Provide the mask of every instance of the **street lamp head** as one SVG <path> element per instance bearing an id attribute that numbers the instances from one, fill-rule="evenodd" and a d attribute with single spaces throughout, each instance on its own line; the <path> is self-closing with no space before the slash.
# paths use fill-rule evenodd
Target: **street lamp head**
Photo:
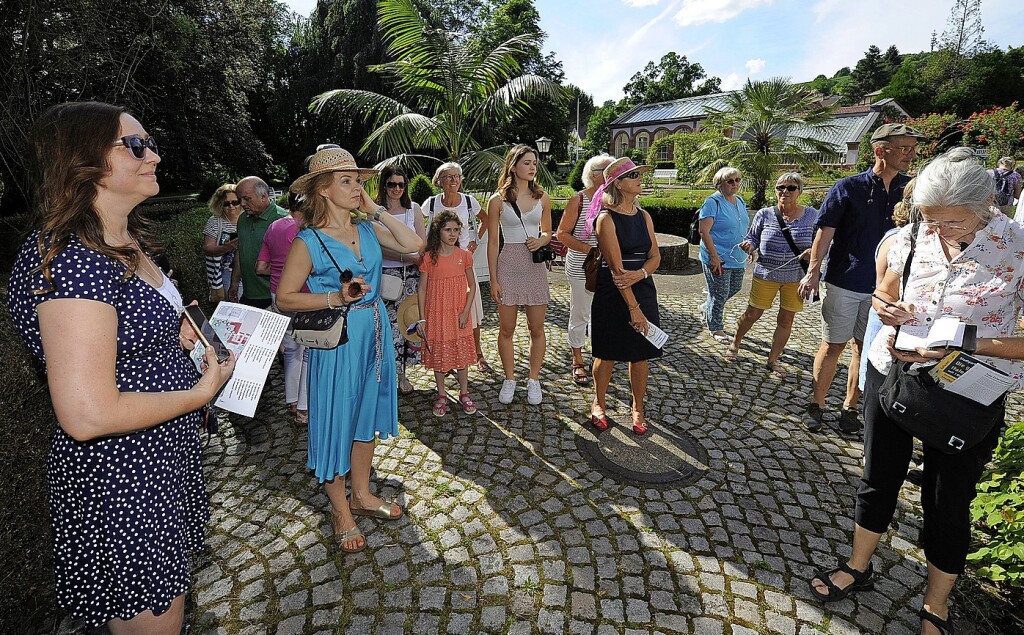
<path id="1" fill-rule="evenodd" d="M 537 149 L 540 154 L 547 154 L 550 150 L 552 139 L 545 137 L 541 137 L 535 141 Z"/>

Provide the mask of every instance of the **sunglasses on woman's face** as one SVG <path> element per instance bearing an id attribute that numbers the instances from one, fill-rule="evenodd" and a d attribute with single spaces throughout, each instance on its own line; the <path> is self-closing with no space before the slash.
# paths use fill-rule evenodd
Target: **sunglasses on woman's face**
<path id="1" fill-rule="evenodd" d="M 241 205 L 241 202 L 238 200 L 229 200 L 224 202 L 224 207 L 236 207 Z"/>
<path id="2" fill-rule="evenodd" d="M 389 189 L 405 189 L 405 182 L 387 182 L 385 186 Z"/>
<path id="3" fill-rule="evenodd" d="M 731 179 L 725 179 L 723 182 L 727 184 L 739 184 L 741 179 L 737 178 L 733 178 Z"/>
<path id="4" fill-rule="evenodd" d="M 622 176 L 618 178 L 630 179 L 635 179 L 640 178 L 642 172 L 638 171 L 632 171 L 622 175 Z"/>
<path id="5" fill-rule="evenodd" d="M 155 138 L 151 136 L 145 139 L 138 134 L 123 136 L 111 145 L 118 146 L 122 145 L 130 150 L 135 159 L 141 160 L 145 158 L 145 153 L 147 148 L 155 154 L 159 154 Z"/>
<path id="6" fill-rule="evenodd" d="M 774 189 L 778 192 L 786 191 L 791 192 L 797 191 L 799 188 L 799 186 L 790 184 L 791 185 L 777 185 Z"/>

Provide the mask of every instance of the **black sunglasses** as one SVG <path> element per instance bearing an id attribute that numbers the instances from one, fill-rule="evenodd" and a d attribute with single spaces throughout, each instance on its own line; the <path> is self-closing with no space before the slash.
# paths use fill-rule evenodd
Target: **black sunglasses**
<path id="1" fill-rule="evenodd" d="M 225 206 L 223 207 L 233 207 L 240 206 L 241 202 L 239 200 L 235 200 L 233 201 L 225 201 L 223 205 Z"/>
<path id="2" fill-rule="evenodd" d="M 798 190 L 800 186 L 789 184 L 791 185 L 776 185 L 775 190 L 779 192 L 784 191 L 792 192 Z"/>
<path id="3" fill-rule="evenodd" d="M 122 145 L 129 149 L 134 157 L 139 160 L 144 159 L 147 148 L 155 154 L 159 154 L 157 144 L 153 136 L 144 139 L 139 135 L 135 134 L 122 137 L 112 144 L 116 146 Z"/>
<path id="4" fill-rule="evenodd" d="M 634 179 L 641 177 L 641 172 L 637 170 L 632 171 L 622 175 L 618 178 Z"/>
<path id="5" fill-rule="evenodd" d="M 403 189 L 406 187 L 404 182 L 390 182 L 390 181 L 385 184 L 388 189 Z"/>

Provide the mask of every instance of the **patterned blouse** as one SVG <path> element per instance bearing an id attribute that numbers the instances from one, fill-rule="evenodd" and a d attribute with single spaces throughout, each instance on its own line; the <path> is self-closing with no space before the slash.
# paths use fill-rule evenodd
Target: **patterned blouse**
<path id="1" fill-rule="evenodd" d="M 927 307 L 927 322 L 946 316 L 955 316 L 965 323 L 978 325 L 978 338 L 1008 337 L 1012 335 L 1024 301 L 1024 228 L 995 210 L 994 215 L 987 226 L 979 230 L 968 248 L 951 261 L 947 261 L 937 233 L 923 225 L 919 229 L 908 287 L 903 297 L 904 301 L 919 307 Z M 869 360 L 878 372 L 887 374 L 892 361 L 886 345 L 888 339 L 895 331 L 894 327 L 884 325 L 873 341 L 869 351 Z M 901 274 L 910 248 L 911 225 L 899 230 L 890 249 L 887 264 L 888 268 Z M 1014 389 L 1024 388 L 1024 361 L 978 356 L 982 360 L 1012 375 L 1016 381 Z"/>

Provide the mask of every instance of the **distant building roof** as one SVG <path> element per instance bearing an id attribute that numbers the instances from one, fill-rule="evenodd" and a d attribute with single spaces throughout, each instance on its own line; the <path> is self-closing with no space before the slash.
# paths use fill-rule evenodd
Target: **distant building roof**
<path id="1" fill-rule="evenodd" d="M 700 119 L 704 118 L 709 107 L 715 109 L 726 109 L 726 93 L 717 93 L 709 95 L 699 96 L 649 104 L 642 104 L 631 109 L 613 121 L 610 125 L 614 127 L 618 127 L 653 122 Z"/>

